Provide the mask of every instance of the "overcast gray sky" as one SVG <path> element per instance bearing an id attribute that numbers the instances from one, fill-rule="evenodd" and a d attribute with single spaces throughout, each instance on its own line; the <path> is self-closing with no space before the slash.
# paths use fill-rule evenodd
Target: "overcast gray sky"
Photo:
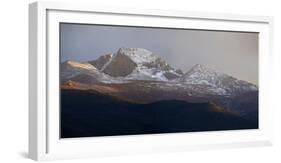
<path id="1" fill-rule="evenodd" d="M 61 24 L 60 28 L 61 44 L 61 62 L 68 60 L 86 61 L 95 59 L 102 55 L 115 52 L 121 47 L 144 48 L 163 58 L 173 67 L 181 69 L 185 72 L 187 71 L 196 64 L 201 64 L 207 67 L 233 76 L 239 79 L 248 81 L 258 85 L 258 33 L 231 32 L 176 29 L 153 28 L 114 26 L 91 25 L 77 24 Z"/>

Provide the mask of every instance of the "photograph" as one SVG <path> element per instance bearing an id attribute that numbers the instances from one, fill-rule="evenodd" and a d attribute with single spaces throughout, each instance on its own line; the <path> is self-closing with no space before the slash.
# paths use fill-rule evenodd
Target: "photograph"
<path id="1" fill-rule="evenodd" d="M 138 135 L 221 131 L 255 129 L 259 128 L 259 53 L 259 32 L 228 31 L 162 27 L 134 26 L 67 23 L 59 22 L 59 51 L 60 57 L 59 66 L 60 84 L 59 82 L 60 97 L 60 138 L 71 138 Z"/>

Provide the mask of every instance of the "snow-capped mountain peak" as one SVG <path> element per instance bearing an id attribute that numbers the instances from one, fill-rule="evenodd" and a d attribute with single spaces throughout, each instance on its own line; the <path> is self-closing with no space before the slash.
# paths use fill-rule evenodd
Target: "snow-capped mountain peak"
<path id="1" fill-rule="evenodd" d="M 226 75 L 224 74 L 220 73 L 216 71 L 206 67 L 200 64 L 196 64 L 185 74 L 184 74 L 180 80 L 187 82 L 203 82 L 203 83 L 211 85 L 215 83 L 210 82 L 217 79 L 215 78 L 221 77 Z"/>
<path id="2" fill-rule="evenodd" d="M 198 76 L 200 72 L 201 75 L 203 75 L 207 77 L 218 76 L 223 76 L 227 74 L 224 74 L 211 68 L 204 66 L 206 65 L 199 64 L 195 64 L 190 70 L 186 72 L 185 76 L 195 76 L 197 74 Z"/>
<path id="3" fill-rule="evenodd" d="M 161 58 L 154 54 L 150 51 L 142 48 L 119 48 L 117 52 L 112 55 L 105 55 L 100 57 L 96 60 L 88 62 L 98 67 L 99 70 L 104 73 L 114 77 L 123 77 L 127 80 L 158 80 L 165 81 L 177 78 L 181 76 L 180 71 L 173 68 L 165 61 Z"/>
<path id="4" fill-rule="evenodd" d="M 245 81 L 239 80 L 233 77 L 216 71 L 205 67 L 205 66 L 198 64 L 197 64 L 191 68 L 188 72 L 184 74 L 181 78 L 177 79 L 177 81 L 187 84 L 204 86 L 206 87 L 206 91 L 210 91 L 217 94 L 224 95 L 231 95 L 234 93 L 238 93 L 247 90 L 257 90 L 257 86 L 254 85 Z"/>
<path id="5" fill-rule="evenodd" d="M 130 59 L 137 64 L 147 63 L 155 61 L 157 58 L 157 56 L 153 55 L 151 51 L 141 48 L 120 48 L 117 53 L 118 54 L 122 54 L 127 56 L 131 58 Z"/>
<path id="6" fill-rule="evenodd" d="M 191 71 L 196 71 L 203 72 L 210 71 L 214 71 L 212 70 L 211 70 L 200 64 L 197 64 L 193 66 L 190 70 Z"/>
<path id="7" fill-rule="evenodd" d="M 167 83 L 171 83 L 188 88 L 192 92 L 197 92 L 198 95 L 202 94 L 221 95 L 225 95 L 229 96 L 236 95 L 242 92 L 249 91 L 257 91 L 258 87 L 255 85 L 245 81 L 239 80 L 233 77 L 211 69 L 200 64 L 194 65 L 189 71 L 184 74 L 181 70 L 176 70 L 160 57 L 145 49 L 139 48 L 121 48 L 116 52 L 100 56 L 98 59 L 86 62 L 71 61 L 71 60 L 62 63 L 61 68 L 61 74 L 64 81 L 70 80 L 92 84 L 97 82 L 108 83 L 125 83 L 135 81 L 159 81 Z"/>

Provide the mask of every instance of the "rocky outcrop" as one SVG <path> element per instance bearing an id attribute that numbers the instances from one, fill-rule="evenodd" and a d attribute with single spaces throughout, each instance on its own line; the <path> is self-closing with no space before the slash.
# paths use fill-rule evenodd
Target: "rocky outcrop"
<path id="1" fill-rule="evenodd" d="M 108 62 L 111 62 L 107 64 L 107 65 L 102 71 L 107 74 L 113 77 L 124 77 L 133 72 L 134 69 L 136 68 L 137 64 L 131 60 L 128 56 L 119 51 L 117 53 L 111 61 Z"/>

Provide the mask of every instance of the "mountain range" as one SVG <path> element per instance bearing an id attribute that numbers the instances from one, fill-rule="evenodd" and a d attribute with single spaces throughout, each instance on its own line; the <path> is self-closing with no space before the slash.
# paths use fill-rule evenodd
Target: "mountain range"
<path id="1" fill-rule="evenodd" d="M 154 103 L 163 103 L 167 104 L 167 100 L 174 104 L 180 104 L 176 101 L 186 102 L 186 106 L 191 106 L 197 108 L 197 104 L 207 104 L 203 106 L 207 109 L 210 103 L 212 106 L 213 110 L 238 116 L 245 120 L 249 121 L 257 127 L 258 121 L 258 87 L 251 83 L 237 79 L 231 76 L 208 68 L 203 65 L 195 64 L 189 71 L 185 72 L 179 69 L 174 68 L 163 59 L 148 50 L 140 48 L 120 48 L 117 52 L 103 55 L 94 60 L 82 62 L 71 60 L 66 61 L 60 64 L 61 80 L 61 89 L 66 98 L 71 95 L 65 93 L 70 93 L 73 98 L 73 91 L 79 94 L 82 92 L 86 93 L 88 97 L 100 97 L 100 95 L 109 97 L 109 99 L 113 99 L 124 102 L 128 106 L 135 108 L 145 105 L 150 107 Z"/>
<path id="2" fill-rule="evenodd" d="M 186 85 L 201 86 L 206 88 L 205 93 L 224 95 L 228 95 L 230 96 L 247 91 L 253 91 L 258 90 L 257 86 L 248 82 L 240 80 L 230 76 L 207 68 L 202 65 L 197 64 L 184 74 L 181 69 L 176 69 L 171 66 L 165 61 L 148 50 L 139 48 L 120 48 L 116 53 L 108 54 L 99 57 L 98 59 L 86 62 L 81 62 L 70 60 L 66 61 L 61 64 L 61 77 L 63 82 L 72 81 L 85 84 L 104 83 L 128 83 L 134 81 L 156 81 L 169 83 L 172 85 L 179 85 L 184 86 Z"/>

